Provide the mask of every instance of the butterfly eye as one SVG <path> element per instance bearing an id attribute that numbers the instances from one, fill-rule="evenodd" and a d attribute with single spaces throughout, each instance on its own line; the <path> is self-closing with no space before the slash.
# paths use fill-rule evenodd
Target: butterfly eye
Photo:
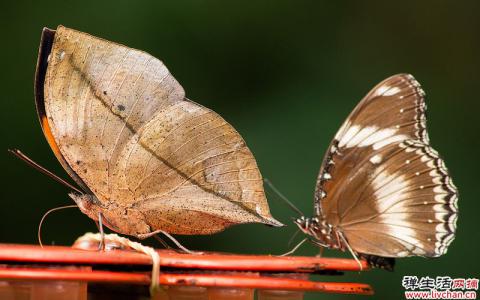
<path id="1" fill-rule="evenodd" d="M 297 218 L 294 221 L 294 222 L 303 232 L 307 232 L 308 228 L 308 223 L 305 217 L 301 216 L 303 217 Z"/>

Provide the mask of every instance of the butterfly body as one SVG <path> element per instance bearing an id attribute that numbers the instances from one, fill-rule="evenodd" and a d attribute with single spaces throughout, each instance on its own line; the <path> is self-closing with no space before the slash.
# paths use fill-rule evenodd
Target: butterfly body
<path id="1" fill-rule="evenodd" d="M 102 221 L 104 225 L 116 232 L 137 237 L 142 239 L 148 237 L 156 231 L 149 225 L 141 211 L 130 206 L 119 205 L 114 202 L 104 205 L 95 197 L 95 195 L 70 193 L 69 195 L 75 202 L 81 211 L 92 219 L 98 222 L 99 215 L 102 214 Z"/>
<path id="2" fill-rule="evenodd" d="M 313 238 L 313 242 L 318 245 L 332 249 L 345 250 L 345 246 L 342 242 L 339 235 L 340 229 L 335 227 L 327 223 L 326 219 L 321 219 L 317 217 L 309 217 L 307 218 L 302 216 L 302 217 L 295 219 L 295 223 L 300 229 L 304 233 Z"/>
<path id="3" fill-rule="evenodd" d="M 391 77 L 378 84 L 357 106 L 343 124 L 332 141 L 324 157 L 317 180 L 314 202 L 314 218 L 298 218 L 294 223 L 320 246 L 343 250 L 350 249 L 355 255 L 366 258 L 372 264 L 393 268 L 393 258 L 411 256 L 437 257 L 445 253 L 454 236 L 458 212 L 457 201 L 458 192 L 452 181 L 443 161 L 430 145 L 426 127 L 424 93 L 417 81 L 409 74 L 400 74 Z"/>

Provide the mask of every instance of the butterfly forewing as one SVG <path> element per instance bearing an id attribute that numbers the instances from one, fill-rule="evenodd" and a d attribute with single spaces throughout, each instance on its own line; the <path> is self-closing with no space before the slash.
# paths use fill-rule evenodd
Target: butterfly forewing
<path id="1" fill-rule="evenodd" d="M 343 232 L 350 245 L 356 252 L 388 257 L 398 257 L 415 255 L 426 256 L 437 256 L 444 253 L 454 236 L 457 213 L 457 193 L 445 166 L 435 150 L 430 147 L 426 129 L 424 93 L 415 79 L 410 75 L 401 74 L 389 78 L 378 85 L 362 100 L 344 123 L 332 142 L 326 155 L 318 178 L 315 201 L 316 212 L 330 224 Z"/>

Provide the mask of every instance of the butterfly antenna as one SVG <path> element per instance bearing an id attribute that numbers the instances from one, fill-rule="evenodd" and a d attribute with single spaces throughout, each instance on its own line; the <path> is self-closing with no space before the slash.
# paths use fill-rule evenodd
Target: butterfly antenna
<path id="1" fill-rule="evenodd" d="M 41 237 L 41 233 L 42 225 L 46 217 L 52 212 L 57 211 L 62 209 L 71 208 L 75 208 L 78 206 L 76 205 L 66 205 L 68 206 L 63 206 L 54 208 L 47 211 L 42 217 L 39 224 L 37 236 L 39 244 L 43 249 L 43 245 Z"/>
<path id="2" fill-rule="evenodd" d="M 84 193 L 76 187 L 71 184 L 53 173 L 40 165 L 31 159 L 19 150 L 17 149 L 8 149 L 8 151 L 32 167 L 51 178 L 61 184 L 75 191 L 80 194 Z"/>
<path id="3" fill-rule="evenodd" d="M 287 256 L 292 254 L 303 244 L 308 240 L 308 238 L 304 238 L 302 241 L 297 244 L 294 248 L 287 252 L 280 255 L 278 256 L 284 257 L 282 256 Z"/>
<path id="4" fill-rule="evenodd" d="M 300 233 L 300 229 L 297 229 L 296 231 L 289 240 L 287 245 L 290 247 L 292 243 L 296 236 Z"/>
<path id="5" fill-rule="evenodd" d="M 264 182 L 283 200 L 290 208 L 296 212 L 301 216 L 304 216 L 303 212 L 299 209 L 280 192 L 267 178 L 264 178 Z"/>

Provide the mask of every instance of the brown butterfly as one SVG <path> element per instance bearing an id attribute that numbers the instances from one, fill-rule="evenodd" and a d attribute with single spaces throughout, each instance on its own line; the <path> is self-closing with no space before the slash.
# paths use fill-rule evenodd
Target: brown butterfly
<path id="1" fill-rule="evenodd" d="M 454 238 L 458 211 L 457 202 L 458 194 L 443 161 L 430 145 L 426 127 L 424 93 L 417 81 L 410 74 L 399 74 L 386 79 L 366 95 L 345 121 L 331 143 L 323 160 L 316 186 L 313 218 L 300 217 L 294 221 L 302 231 L 311 237 L 312 241 L 322 247 L 351 251 L 353 255 L 365 258 L 370 264 L 393 270 L 394 258 L 412 256 L 437 257 L 446 253 L 448 247 Z"/>
<path id="2" fill-rule="evenodd" d="M 211 234 L 240 223 L 261 223 L 273 226 L 283 225 L 271 216 L 263 188 L 263 181 L 254 157 L 237 131 L 216 113 L 186 98 L 183 89 L 161 61 L 144 52 L 98 38 L 85 33 L 59 26 L 56 30 L 43 29 L 36 74 L 36 106 L 44 134 L 57 158 L 68 173 L 80 187 L 83 193 L 69 193 L 83 213 L 97 221 L 100 215 L 107 226 L 117 232 L 141 238 L 150 236 L 160 231 L 177 234 Z"/>

